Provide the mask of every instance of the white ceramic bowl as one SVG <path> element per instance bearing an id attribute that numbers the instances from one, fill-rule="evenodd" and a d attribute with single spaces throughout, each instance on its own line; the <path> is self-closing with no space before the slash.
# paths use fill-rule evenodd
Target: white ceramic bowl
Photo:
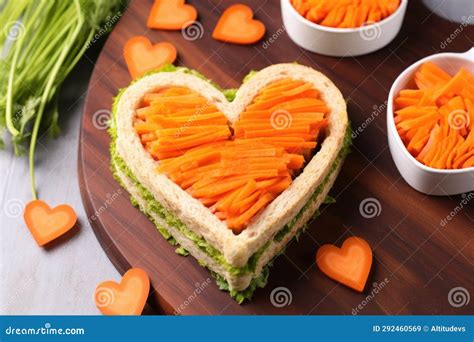
<path id="1" fill-rule="evenodd" d="M 440 16 L 448 20 L 463 24 L 464 25 L 470 25 L 474 24 L 474 0 L 453 0 L 449 1 L 443 0 L 423 0 L 423 2 L 431 11 Z"/>
<path id="2" fill-rule="evenodd" d="M 291 4 L 289 0 L 281 0 L 281 9 L 284 26 L 290 38 L 298 45 L 308 50 L 324 55 L 342 57 L 364 55 L 380 49 L 388 44 L 393 40 L 400 30 L 406 11 L 408 0 L 402 0 L 398 9 L 388 17 L 379 22 L 369 25 L 357 28 L 335 28 L 319 25 L 312 22 L 301 16 Z"/>
<path id="3" fill-rule="evenodd" d="M 394 118 L 393 100 L 398 94 L 400 90 L 406 88 L 406 85 L 412 80 L 414 72 L 425 62 L 430 61 L 434 63 L 449 73 L 453 75 L 463 66 L 472 73 L 474 73 L 474 47 L 472 49 L 464 53 L 443 53 L 430 56 L 420 60 L 409 67 L 397 78 L 392 86 L 389 94 L 387 110 L 387 123 L 388 141 L 390 150 L 395 163 L 400 173 L 407 183 L 420 192 L 432 195 L 453 195 L 467 192 L 474 191 L 474 167 L 454 170 L 445 170 L 428 167 L 417 161 L 408 151 L 405 147 L 396 129 Z"/>

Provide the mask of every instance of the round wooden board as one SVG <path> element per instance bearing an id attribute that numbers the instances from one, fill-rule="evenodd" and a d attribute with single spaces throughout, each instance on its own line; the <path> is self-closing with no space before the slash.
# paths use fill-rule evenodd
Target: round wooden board
<path id="1" fill-rule="evenodd" d="M 159 312 L 189 314 L 472 314 L 472 304 L 458 307 L 449 304 L 448 294 L 454 287 L 463 287 L 473 295 L 472 277 L 473 245 L 473 201 L 464 206 L 446 226 L 440 221 L 461 205 L 462 196 L 432 197 L 421 194 L 409 187 L 400 176 L 393 162 L 387 145 L 385 104 L 391 84 L 401 71 L 418 59 L 440 51 L 443 43 L 459 26 L 431 14 L 417 1 L 410 2 L 402 31 L 392 43 L 381 51 L 357 58 L 329 58 L 302 50 L 291 41 L 283 30 L 278 1 L 241 1 L 252 5 L 258 18 L 266 24 L 267 32 L 263 41 L 253 46 L 239 46 L 220 43 L 210 37 L 219 16 L 232 1 L 188 1 L 198 9 L 200 22 L 204 28 L 202 37 L 193 41 L 187 40 L 178 32 L 148 30 L 145 25 L 152 1 L 133 1 L 108 39 L 98 60 L 90 83 L 84 111 L 79 148 L 79 169 L 82 197 L 91 225 L 108 256 L 121 273 L 132 267 L 141 267 L 150 275 L 152 287 L 149 303 Z M 123 44 L 134 35 L 146 35 L 152 42 L 171 41 L 179 52 L 177 64 L 195 69 L 225 88 L 238 87 L 246 73 L 275 63 L 296 61 L 322 71 L 335 82 L 346 98 L 353 129 L 363 128 L 354 140 L 354 146 L 331 193 L 338 202 L 322 209 L 322 214 L 300 238 L 289 245 L 285 254 L 274 262 L 267 287 L 256 291 L 252 302 L 239 305 L 217 287 L 209 272 L 199 266 L 195 258 L 176 255 L 174 248 L 164 240 L 150 221 L 131 205 L 126 193 L 113 178 L 109 166 L 109 137 L 101 117 L 110 110 L 113 96 L 131 81 L 122 56 Z M 374 262 L 366 290 L 360 294 L 336 283 L 322 274 L 315 265 L 315 253 L 319 246 L 328 243 L 340 245 L 351 234 L 367 239 L 373 250 Z M 467 51 L 471 46 L 474 27 L 466 27 L 445 49 L 451 51 Z M 282 307 L 272 305 L 271 292 L 278 287 L 286 287 L 291 294 L 291 303 Z M 360 214 L 359 205 L 365 198 L 380 203 L 378 216 L 367 218 Z"/>

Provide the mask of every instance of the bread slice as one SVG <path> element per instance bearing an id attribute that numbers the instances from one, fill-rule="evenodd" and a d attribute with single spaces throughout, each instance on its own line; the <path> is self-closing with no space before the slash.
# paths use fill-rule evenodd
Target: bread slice
<path id="1" fill-rule="evenodd" d="M 217 277 L 222 288 L 228 289 L 239 302 L 248 297 L 255 288 L 264 284 L 268 273 L 266 266 L 283 250 L 290 240 L 304 228 L 306 223 L 315 213 L 324 200 L 339 171 L 350 144 L 349 126 L 345 102 L 340 92 L 328 78 L 314 69 L 296 64 L 276 64 L 255 73 L 236 91 L 233 101 L 229 101 L 224 93 L 209 81 L 188 69 L 169 67 L 161 72 L 150 74 L 133 83 L 117 97 L 114 107 L 114 122 L 111 130 L 113 138 L 111 147 L 113 170 L 116 177 L 130 194 L 135 204 L 148 215 L 165 237 L 179 244 Z M 319 150 L 287 189 L 254 218 L 241 234 L 236 235 L 207 208 L 164 175 L 155 172 L 159 162 L 154 160 L 143 147 L 133 125 L 135 111 L 144 95 L 159 88 L 171 86 L 186 87 L 202 95 L 225 115 L 230 123 L 235 122 L 261 89 L 271 83 L 286 77 L 311 83 L 320 93 L 330 111 L 328 117 L 329 122 L 325 138 Z"/>

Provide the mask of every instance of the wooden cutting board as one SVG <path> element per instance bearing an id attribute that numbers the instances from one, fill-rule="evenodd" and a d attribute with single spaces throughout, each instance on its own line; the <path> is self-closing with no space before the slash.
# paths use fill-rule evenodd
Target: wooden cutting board
<path id="1" fill-rule="evenodd" d="M 152 288 L 149 303 L 155 312 L 189 314 L 472 314 L 472 303 L 458 307 L 449 303 L 449 292 L 458 286 L 474 296 L 472 277 L 474 250 L 474 195 L 437 197 L 426 196 L 412 189 L 400 176 L 393 162 L 387 145 L 385 104 L 392 82 L 408 66 L 424 56 L 443 51 L 463 52 L 471 48 L 474 28 L 447 22 L 431 13 L 418 1 L 410 1 L 403 27 L 396 39 L 381 51 L 357 58 L 330 58 L 304 51 L 291 41 L 282 28 L 279 1 L 241 1 L 252 5 L 258 18 L 266 24 L 267 32 L 262 42 L 249 46 L 237 46 L 213 41 L 211 34 L 219 16 L 232 1 L 188 1 L 198 9 L 203 36 L 193 41 L 185 39 L 180 32 L 169 32 L 146 29 L 145 22 L 152 5 L 150 1 L 133 1 L 109 37 L 98 60 L 90 82 L 83 117 L 79 147 L 79 175 L 83 201 L 93 229 L 104 250 L 121 273 L 134 266 L 144 268 L 151 278 Z M 276 63 L 296 61 L 321 71 L 334 81 L 346 98 L 353 129 L 362 128 L 354 140 L 354 146 L 331 193 L 338 202 L 322 209 L 322 214 L 299 239 L 288 246 L 286 253 L 274 262 L 267 287 L 256 291 L 252 302 L 239 305 L 218 289 L 208 271 L 200 267 L 192 257 L 181 257 L 161 236 L 149 220 L 132 206 L 125 192 L 112 177 L 108 150 L 110 139 L 105 128 L 113 97 L 131 81 L 122 56 L 122 49 L 126 41 L 136 35 L 146 35 L 152 42 L 171 41 L 179 52 L 177 64 L 195 69 L 225 88 L 238 87 L 246 73 Z M 340 245 L 351 234 L 367 239 L 373 250 L 374 263 L 365 292 L 360 294 L 336 283 L 322 274 L 315 265 L 315 255 L 319 246 L 328 243 Z M 373 203 L 376 213 L 360 210 L 361 203 Z M 451 214 L 453 219 L 443 227 L 440 221 Z"/>

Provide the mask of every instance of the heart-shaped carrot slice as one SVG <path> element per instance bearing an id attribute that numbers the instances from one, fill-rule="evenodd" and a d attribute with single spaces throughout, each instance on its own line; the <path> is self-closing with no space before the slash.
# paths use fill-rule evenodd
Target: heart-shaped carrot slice
<path id="1" fill-rule="evenodd" d="M 235 4 L 226 9 L 220 18 L 214 30 L 212 35 L 214 39 L 226 42 L 240 44 L 251 44 L 256 42 L 262 38 L 265 33 L 265 27 L 263 23 L 257 20 L 253 19 L 253 12 L 251 8 L 242 4 Z"/>
<path id="2" fill-rule="evenodd" d="M 156 69 L 168 63 L 173 63 L 178 55 L 176 49 L 170 42 L 163 42 L 153 45 L 152 44 L 149 39 L 143 36 L 136 36 L 127 41 L 124 48 L 124 57 L 128 68 L 132 78 L 136 78 L 151 70 Z"/>
<path id="3" fill-rule="evenodd" d="M 192 24 L 197 18 L 197 11 L 193 5 L 185 4 L 185 0 L 155 0 L 154 4 L 150 12 L 147 22 L 147 26 L 154 29 L 173 30 L 180 30 Z"/>
<path id="4" fill-rule="evenodd" d="M 42 246 L 59 237 L 71 229 L 75 224 L 77 220 L 77 216 L 74 210 L 68 205 L 63 204 L 51 209 L 48 204 L 40 200 L 33 200 L 26 205 L 24 213 L 24 219 L 26 224 L 38 245 Z"/>
<path id="5" fill-rule="evenodd" d="M 317 250 L 316 262 L 321 271 L 331 278 L 357 291 L 362 292 L 365 286 L 372 264 L 372 252 L 370 247 L 366 241 L 358 237 L 350 237 L 344 241 L 343 245 L 339 248 L 333 245 L 324 245 Z"/>
<path id="6" fill-rule="evenodd" d="M 132 268 L 125 273 L 121 280 L 120 284 L 113 281 L 105 281 L 98 285 L 95 291 L 94 297 L 97 308 L 105 315 L 140 315 L 142 312 L 149 294 L 150 286 L 148 275 L 142 269 L 136 268 Z"/>

